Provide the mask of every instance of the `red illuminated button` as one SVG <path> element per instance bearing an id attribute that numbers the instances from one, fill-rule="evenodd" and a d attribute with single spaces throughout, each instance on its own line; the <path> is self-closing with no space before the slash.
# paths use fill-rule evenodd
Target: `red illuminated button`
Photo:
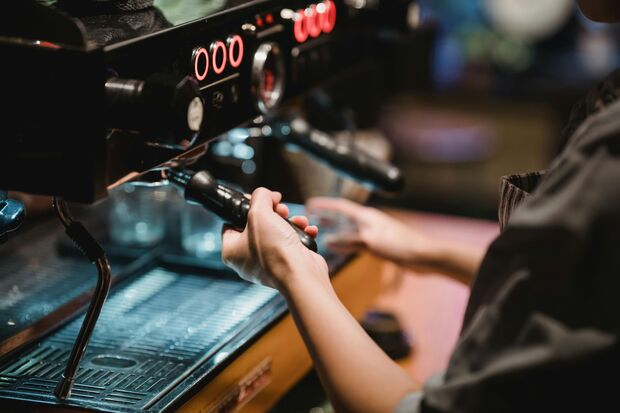
<path id="1" fill-rule="evenodd" d="M 265 17 L 265 22 L 268 24 L 272 24 L 274 23 L 274 19 L 272 14 L 267 14 Z"/>
<path id="2" fill-rule="evenodd" d="M 62 47 L 57 44 L 47 41 L 36 41 L 36 45 L 53 49 L 59 49 Z"/>
<path id="3" fill-rule="evenodd" d="M 227 61 L 227 54 L 226 45 L 221 41 L 217 41 L 211 44 L 211 51 L 213 63 L 213 69 L 216 74 L 221 74 L 225 69 Z"/>
<path id="4" fill-rule="evenodd" d="M 325 5 L 326 9 L 324 13 L 324 17 L 321 20 L 321 26 L 323 33 L 330 33 L 334 28 L 336 24 L 337 12 L 335 4 L 333 0 L 328 0 L 323 2 Z"/>
<path id="5" fill-rule="evenodd" d="M 208 73 L 209 67 L 209 56 L 207 50 L 203 47 L 199 47 L 194 49 L 192 56 L 192 62 L 194 69 L 194 74 L 197 80 L 201 81 L 205 79 Z"/>
<path id="6" fill-rule="evenodd" d="M 227 39 L 228 46 L 228 50 L 229 60 L 232 67 L 235 68 L 239 67 L 242 61 L 244 53 L 244 44 L 241 36 L 237 35 L 232 35 Z"/>
<path id="7" fill-rule="evenodd" d="M 307 21 L 308 33 L 311 37 L 316 38 L 321 34 L 322 29 L 320 23 L 320 18 L 319 14 L 317 10 L 317 6 L 313 4 L 308 8 L 307 8 L 305 12 L 305 16 Z"/>
<path id="8" fill-rule="evenodd" d="M 297 42 L 302 43 L 306 41 L 308 37 L 308 28 L 307 19 L 305 14 L 303 10 L 298 10 L 294 18 L 294 36 Z"/>

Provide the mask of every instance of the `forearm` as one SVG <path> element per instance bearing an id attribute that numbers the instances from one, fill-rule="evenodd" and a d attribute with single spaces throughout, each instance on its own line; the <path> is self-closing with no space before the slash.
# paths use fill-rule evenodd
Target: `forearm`
<path id="1" fill-rule="evenodd" d="M 471 284 L 477 273 L 486 251 L 484 248 L 480 248 L 439 241 L 435 243 L 422 253 L 411 254 L 413 257 L 404 264 L 415 271 L 439 273 L 459 281 L 467 285 Z"/>
<path id="2" fill-rule="evenodd" d="M 301 274 L 288 285 L 285 294 L 289 307 L 301 334 L 312 356 L 316 368 L 331 401 L 339 412 L 392 412 L 404 395 L 415 389 L 415 382 L 372 341 L 339 300 L 330 285 L 316 282 L 307 274 Z"/>

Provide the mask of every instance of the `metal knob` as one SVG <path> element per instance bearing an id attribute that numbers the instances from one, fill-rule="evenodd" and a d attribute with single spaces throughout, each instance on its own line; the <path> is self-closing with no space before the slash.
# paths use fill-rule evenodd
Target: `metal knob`
<path id="1" fill-rule="evenodd" d="M 108 111 L 108 127 L 143 133 L 148 140 L 166 144 L 180 144 L 184 142 L 193 142 L 200 132 L 204 116 L 204 106 L 198 84 L 195 79 L 188 76 L 182 77 L 163 74 L 155 74 L 145 80 L 125 79 L 114 77 L 108 79 L 105 85 Z"/>

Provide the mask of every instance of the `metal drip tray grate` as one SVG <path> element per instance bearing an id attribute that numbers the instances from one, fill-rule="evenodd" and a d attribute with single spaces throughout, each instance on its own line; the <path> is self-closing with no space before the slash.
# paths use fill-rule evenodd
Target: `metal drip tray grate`
<path id="1" fill-rule="evenodd" d="M 112 412 L 145 411 L 198 367 L 208 360 L 241 329 L 251 324 L 254 315 L 278 294 L 275 290 L 230 279 L 174 272 L 161 268 L 156 268 L 128 282 L 114 291 L 106 304 L 80 368 L 72 395 L 65 405 Z M 0 398 L 51 404 L 58 404 L 52 392 L 63 370 L 81 322 L 80 317 L 28 349 L 17 358 L 0 365 Z"/>
<path id="2" fill-rule="evenodd" d="M 12 337 L 34 322 L 47 316 L 59 307 L 93 288 L 97 279 L 97 270 L 86 258 L 80 257 L 76 259 L 59 257 L 54 249 L 56 237 L 51 236 L 40 240 L 34 240 L 29 243 L 27 248 L 21 248 L 15 247 L 8 251 L 2 251 L 0 258 L 0 323 L 0 343 Z M 75 287 L 68 289 L 67 284 Z"/>

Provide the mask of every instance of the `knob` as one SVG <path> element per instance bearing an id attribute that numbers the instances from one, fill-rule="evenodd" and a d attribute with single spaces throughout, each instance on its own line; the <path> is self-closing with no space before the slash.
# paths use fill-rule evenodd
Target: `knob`
<path id="1" fill-rule="evenodd" d="M 201 129 L 204 116 L 204 106 L 198 84 L 194 79 L 188 76 L 183 77 L 164 74 L 155 74 L 144 80 L 126 79 L 114 77 L 107 79 L 105 86 L 108 114 L 108 126 L 111 128 L 137 132 L 144 134 L 147 140 L 165 144 L 180 144 L 188 141 L 192 143 L 198 135 Z"/>
<path id="2" fill-rule="evenodd" d="M 252 91 L 255 101 L 255 105 L 260 113 L 267 114 L 279 104 L 283 97 L 285 74 L 285 68 L 281 50 L 277 44 L 271 42 L 261 44 L 257 49 L 253 57 L 251 79 L 252 77 Z"/>

